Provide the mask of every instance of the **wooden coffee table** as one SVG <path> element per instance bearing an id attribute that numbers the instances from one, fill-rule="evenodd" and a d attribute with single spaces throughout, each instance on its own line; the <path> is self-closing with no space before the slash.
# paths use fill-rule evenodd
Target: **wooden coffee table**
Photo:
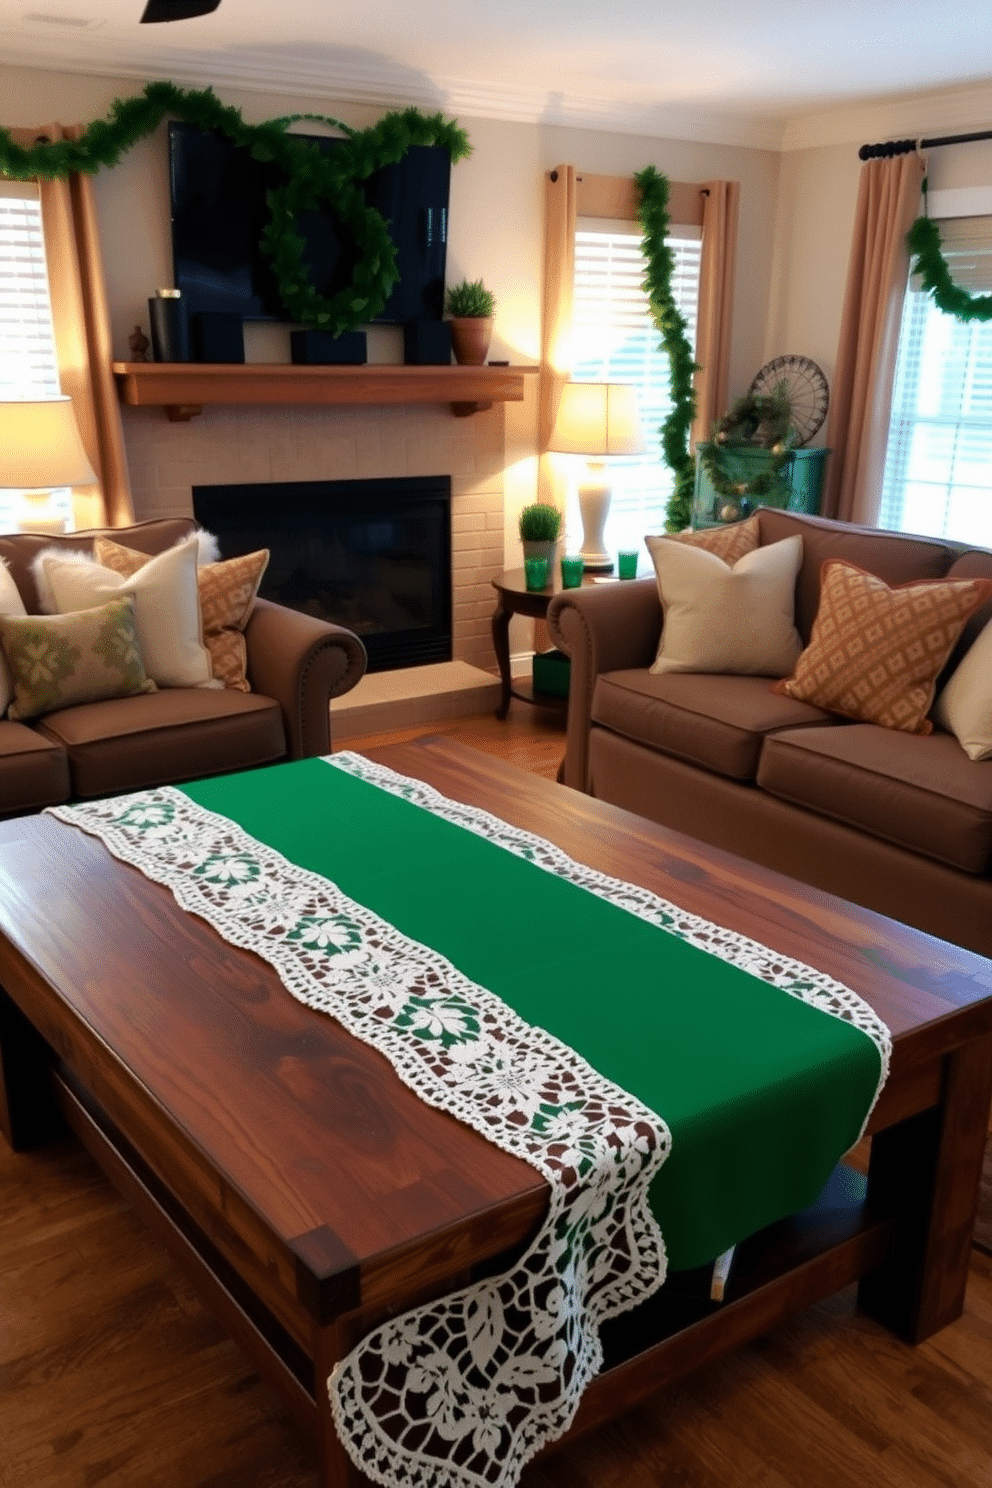
<path id="1" fill-rule="evenodd" d="M 536 1172 L 413 1096 L 378 1053 L 351 1038 L 331 1019 L 294 1001 L 263 962 L 228 945 L 136 870 L 113 860 L 99 842 L 43 816 L 0 823 L 0 1128 L 16 1146 L 38 1142 L 64 1118 L 175 1257 L 317 1443 L 323 1488 L 359 1481 L 334 1433 L 324 1384 L 333 1364 L 382 1317 L 465 1283 L 481 1265 L 522 1248 L 545 1210 L 548 1192 Z M 587 1392 L 572 1433 L 602 1421 L 809 1304 L 857 1280 L 860 1307 L 910 1341 L 923 1340 L 962 1312 L 992 1080 L 992 963 L 442 738 L 372 750 L 372 757 L 539 833 L 600 870 L 638 883 L 838 978 L 873 1004 L 895 1035 L 892 1073 L 874 1113 L 868 1181 L 843 1164 L 816 1206 L 742 1243 L 722 1307 L 676 1277 L 655 1298 L 603 1330 L 608 1365 Z"/>

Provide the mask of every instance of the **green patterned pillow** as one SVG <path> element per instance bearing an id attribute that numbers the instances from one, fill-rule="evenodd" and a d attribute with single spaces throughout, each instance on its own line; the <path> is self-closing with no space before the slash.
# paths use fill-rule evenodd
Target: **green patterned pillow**
<path id="1" fill-rule="evenodd" d="M 12 678 L 14 697 L 7 715 L 13 719 L 26 719 L 78 704 L 154 691 L 157 685 L 147 676 L 136 633 L 133 597 L 126 595 L 93 609 L 57 615 L 0 616 L 0 638 Z"/>

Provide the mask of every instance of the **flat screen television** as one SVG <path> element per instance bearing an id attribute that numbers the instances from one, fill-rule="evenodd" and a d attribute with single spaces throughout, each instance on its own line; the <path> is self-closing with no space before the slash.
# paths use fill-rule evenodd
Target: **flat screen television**
<path id="1" fill-rule="evenodd" d="M 200 311 L 237 313 L 245 320 L 291 320 L 279 299 L 275 279 L 260 246 L 260 234 L 267 220 L 266 192 L 284 179 L 278 166 L 255 161 L 248 150 L 234 145 L 222 135 L 179 122 L 169 124 L 169 146 L 174 284 L 181 292 L 190 316 Z M 388 323 L 441 318 L 443 307 L 450 166 L 450 155 L 439 146 L 413 146 L 398 163 L 381 168 L 362 185 L 366 202 L 385 217 L 396 252 L 400 278 L 376 321 Z M 356 249 L 329 209 L 301 212 L 296 223 L 305 243 L 304 256 L 317 291 L 330 296 L 346 286 L 354 269 Z M 329 137 L 304 135 L 324 153 L 340 147 L 341 141 Z"/>

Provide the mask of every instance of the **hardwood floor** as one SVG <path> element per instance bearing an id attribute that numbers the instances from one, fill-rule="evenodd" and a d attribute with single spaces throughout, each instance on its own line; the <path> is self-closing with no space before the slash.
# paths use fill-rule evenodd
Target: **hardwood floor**
<path id="1" fill-rule="evenodd" d="M 68 1138 L 33 1153 L 13 1155 L 0 1139 L 0 1486 L 9 1488 L 317 1488 L 316 1457 L 280 1405 L 80 1147 Z M 815 1307 L 633 1413 L 524 1471 L 523 1488 L 922 1488 L 992 1488 L 992 1258 L 974 1250 L 965 1315 L 919 1349 L 906 1347 L 855 1311 L 852 1290 Z M 553 778 L 563 749 L 561 720 L 515 704 L 506 723 L 479 717 L 431 727 Z"/>
<path id="2" fill-rule="evenodd" d="M 520 768 L 554 779 L 564 753 L 565 741 L 564 717 L 559 713 L 513 701 L 508 719 L 500 723 L 491 713 L 334 742 L 333 750 L 370 748 L 392 742 L 399 742 L 426 734 L 443 734 L 456 737 L 469 746 L 504 759 Z"/>

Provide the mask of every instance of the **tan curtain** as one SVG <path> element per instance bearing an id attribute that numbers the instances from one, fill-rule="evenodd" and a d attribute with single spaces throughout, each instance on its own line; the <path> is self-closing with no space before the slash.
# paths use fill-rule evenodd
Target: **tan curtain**
<path id="1" fill-rule="evenodd" d="M 726 411 L 727 404 L 736 248 L 740 187 L 734 181 L 711 181 L 702 186 L 702 244 L 697 331 L 696 360 L 701 369 L 695 376 L 697 412 L 693 427 L 693 442 L 709 439 L 714 422 Z"/>
<path id="2" fill-rule="evenodd" d="M 562 165 L 547 174 L 545 181 L 545 243 L 541 365 L 539 395 L 539 455 L 538 498 L 564 509 L 565 497 L 553 459 L 547 452 L 563 386 L 572 369 L 571 336 L 576 215 L 576 173 L 573 166 Z"/>
<path id="3" fill-rule="evenodd" d="M 822 511 L 824 515 L 867 525 L 876 524 L 879 510 L 901 313 L 908 275 L 907 231 L 918 213 L 924 165 L 917 154 L 868 161 L 862 167 L 834 377 L 826 442 L 832 452 L 828 459 Z"/>
<path id="4" fill-rule="evenodd" d="M 82 441 L 100 485 L 77 488 L 73 494 L 77 526 L 126 525 L 133 517 L 117 393 L 111 368 L 112 352 L 105 283 L 92 188 L 89 177 L 76 174 L 63 181 L 39 181 L 41 204 L 60 380 L 63 393 L 71 397 Z M 83 127 L 54 125 L 9 131 L 17 142 L 28 147 L 41 139 L 77 138 Z"/>

